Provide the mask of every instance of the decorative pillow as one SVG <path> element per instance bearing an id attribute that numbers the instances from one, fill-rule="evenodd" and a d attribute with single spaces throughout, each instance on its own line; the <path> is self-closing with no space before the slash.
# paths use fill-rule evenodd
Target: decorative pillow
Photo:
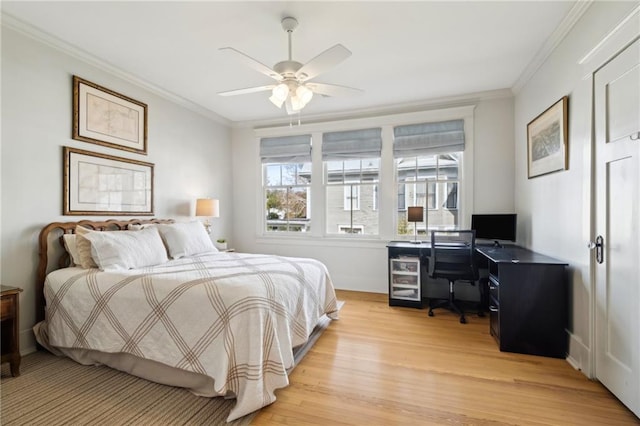
<path id="1" fill-rule="evenodd" d="M 91 243 L 91 251 L 93 259 L 101 270 L 111 270 L 134 269 L 160 264 L 168 261 L 166 249 L 156 227 L 135 231 L 90 232 L 84 235 Z"/>
<path id="2" fill-rule="evenodd" d="M 77 249 L 76 238 L 76 234 L 64 234 L 63 237 L 64 246 L 67 252 L 70 256 L 71 266 L 80 266 L 81 263 L 79 254 Z"/>
<path id="3" fill-rule="evenodd" d="M 85 237 L 88 233 L 92 232 L 96 232 L 82 226 L 76 226 L 75 232 L 76 238 L 76 245 L 79 263 L 78 261 L 75 265 L 85 268 L 97 268 L 97 265 L 92 258 L 91 251 L 91 244 L 89 240 Z"/>
<path id="4" fill-rule="evenodd" d="M 159 224 L 158 228 L 163 239 L 167 247 L 170 257 L 174 259 L 209 252 L 216 252 L 218 251 L 211 240 L 202 223 L 198 221 L 186 222 L 170 224 Z"/>

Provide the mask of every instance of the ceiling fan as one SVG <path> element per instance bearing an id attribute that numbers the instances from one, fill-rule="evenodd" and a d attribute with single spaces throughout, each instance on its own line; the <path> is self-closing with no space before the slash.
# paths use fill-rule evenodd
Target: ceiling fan
<path id="1" fill-rule="evenodd" d="M 285 17 L 281 22 L 283 28 L 288 35 L 288 59 L 277 63 L 271 68 L 243 53 L 231 47 L 225 47 L 219 49 L 231 54 L 252 68 L 276 80 L 273 84 L 221 92 L 217 93 L 222 96 L 231 96 L 272 90 L 272 94 L 268 99 L 279 108 L 285 105 L 287 113 L 291 115 L 300 111 L 312 98 L 314 93 L 325 96 L 345 96 L 359 94 L 362 90 L 340 85 L 310 82 L 311 79 L 333 67 L 350 56 L 351 52 L 341 44 L 337 44 L 319 54 L 304 65 L 292 59 L 292 34 L 299 22 L 293 17 Z"/>

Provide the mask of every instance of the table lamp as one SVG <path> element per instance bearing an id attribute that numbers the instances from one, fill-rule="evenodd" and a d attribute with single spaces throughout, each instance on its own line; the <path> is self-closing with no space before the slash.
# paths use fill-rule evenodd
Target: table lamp
<path id="1" fill-rule="evenodd" d="M 414 222 L 414 235 L 415 237 L 413 242 L 411 243 L 418 244 L 422 242 L 417 239 L 417 222 L 423 222 L 424 210 L 423 206 L 418 206 L 414 207 L 408 207 L 407 218 L 408 222 Z"/>
<path id="2" fill-rule="evenodd" d="M 219 200 L 215 199 L 206 198 L 196 199 L 196 211 L 195 215 L 198 217 L 205 217 L 207 218 L 203 224 L 204 224 L 207 233 L 211 234 L 211 224 L 209 220 L 210 217 L 219 217 Z"/>

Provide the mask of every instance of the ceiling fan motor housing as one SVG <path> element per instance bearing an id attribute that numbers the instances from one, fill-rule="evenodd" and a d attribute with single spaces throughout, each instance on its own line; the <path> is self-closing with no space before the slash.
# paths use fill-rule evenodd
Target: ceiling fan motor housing
<path id="1" fill-rule="evenodd" d="M 298 22 L 295 18 L 291 17 L 286 17 L 282 19 L 281 24 L 283 29 L 287 32 L 292 32 L 297 28 L 298 24 Z"/>
<path id="2" fill-rule="evenodd" d="M 297 71 L 304 65 L 299 62 L 291 60 L 285 60 L 287 61 L 282 61 L 274 65 L 273 70 L 285 78 L 294 78 Z"/>

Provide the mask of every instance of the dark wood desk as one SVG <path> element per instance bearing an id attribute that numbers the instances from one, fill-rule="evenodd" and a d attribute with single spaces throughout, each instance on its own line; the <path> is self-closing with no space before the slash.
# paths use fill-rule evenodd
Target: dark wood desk
<path id="1" fill-rule="evenodd" d="M 568 346 L 568 334 L 566 330 L 568 319 L 568 297 L 566 269 L 567 263 L 514 245 L 495 246 L 480 244 L 476 246 L 478 267 L 482 271 L 479 285 L 481 300 L 485 299 L 490 315 L 490 333 L 503 351 L 562 358 L 566 358 Z M 420 284 L 414 292 L 407 291 L 415 280 L 427 282 L 428 260 L 431 253 L 430 244 L 425 242 L 418 244 L 402 241 L 393 241 L 387 244 L 389 261 L 389 305 L 421 308 L 423 304 Z M 419 269 L 415 277 L 407 278 L 412 272 L 404 272 L 410 265 L 399 265 L 398 260 L 405 262 L 417 262 Z M 483 291 L 488 282 L 488 295 Z"/>
<path id="2" fill-rule="evenodd" d="M 568 307 L 567 280 L 565 268 L 567 263 L 511 244 L 500 248 L 480 245 L 476 249 L 486 260 L 484 267 L 488 268 L 489 276 L 489 295 L 490 331 L 502 351 L 512 352 L 560 358 L 566 358 L 568 346 L 568 335 L 566 331 L 568 315 Z"/>
<path id="3" fill-rule="evenodd" d="M 388 251 L 389 271 L 388 281 L 389 285 L 389 305 L 418 308 L 422 308 L 425 303 L 425 298 L 446 299 L 448 295 L 448 282 L 444 279 L 435 279 L 428 276 L 428 264 L 431 253 L 431 246 L 429 242 L 414 243 L 407 241 L 392 241 L 387 244 Z M 488 295 L 487 302 L 483 304 L 483 285 L 481 284 L 479 293 L 473 286 L 462 287 L 463 301 L 476 304 L 478 300 L 488 312 Z M 409 284 L 410 278 L 405 276 L 405 272 L 399 269 L 406 266 L 405 263 L 410 261 L 419 262 L 419 268 L 417 275 L 419 286 Z M 415 287 L 417 291 L 408 292 Z M 398 259 L 403 259 L 401 263 Z"/>

